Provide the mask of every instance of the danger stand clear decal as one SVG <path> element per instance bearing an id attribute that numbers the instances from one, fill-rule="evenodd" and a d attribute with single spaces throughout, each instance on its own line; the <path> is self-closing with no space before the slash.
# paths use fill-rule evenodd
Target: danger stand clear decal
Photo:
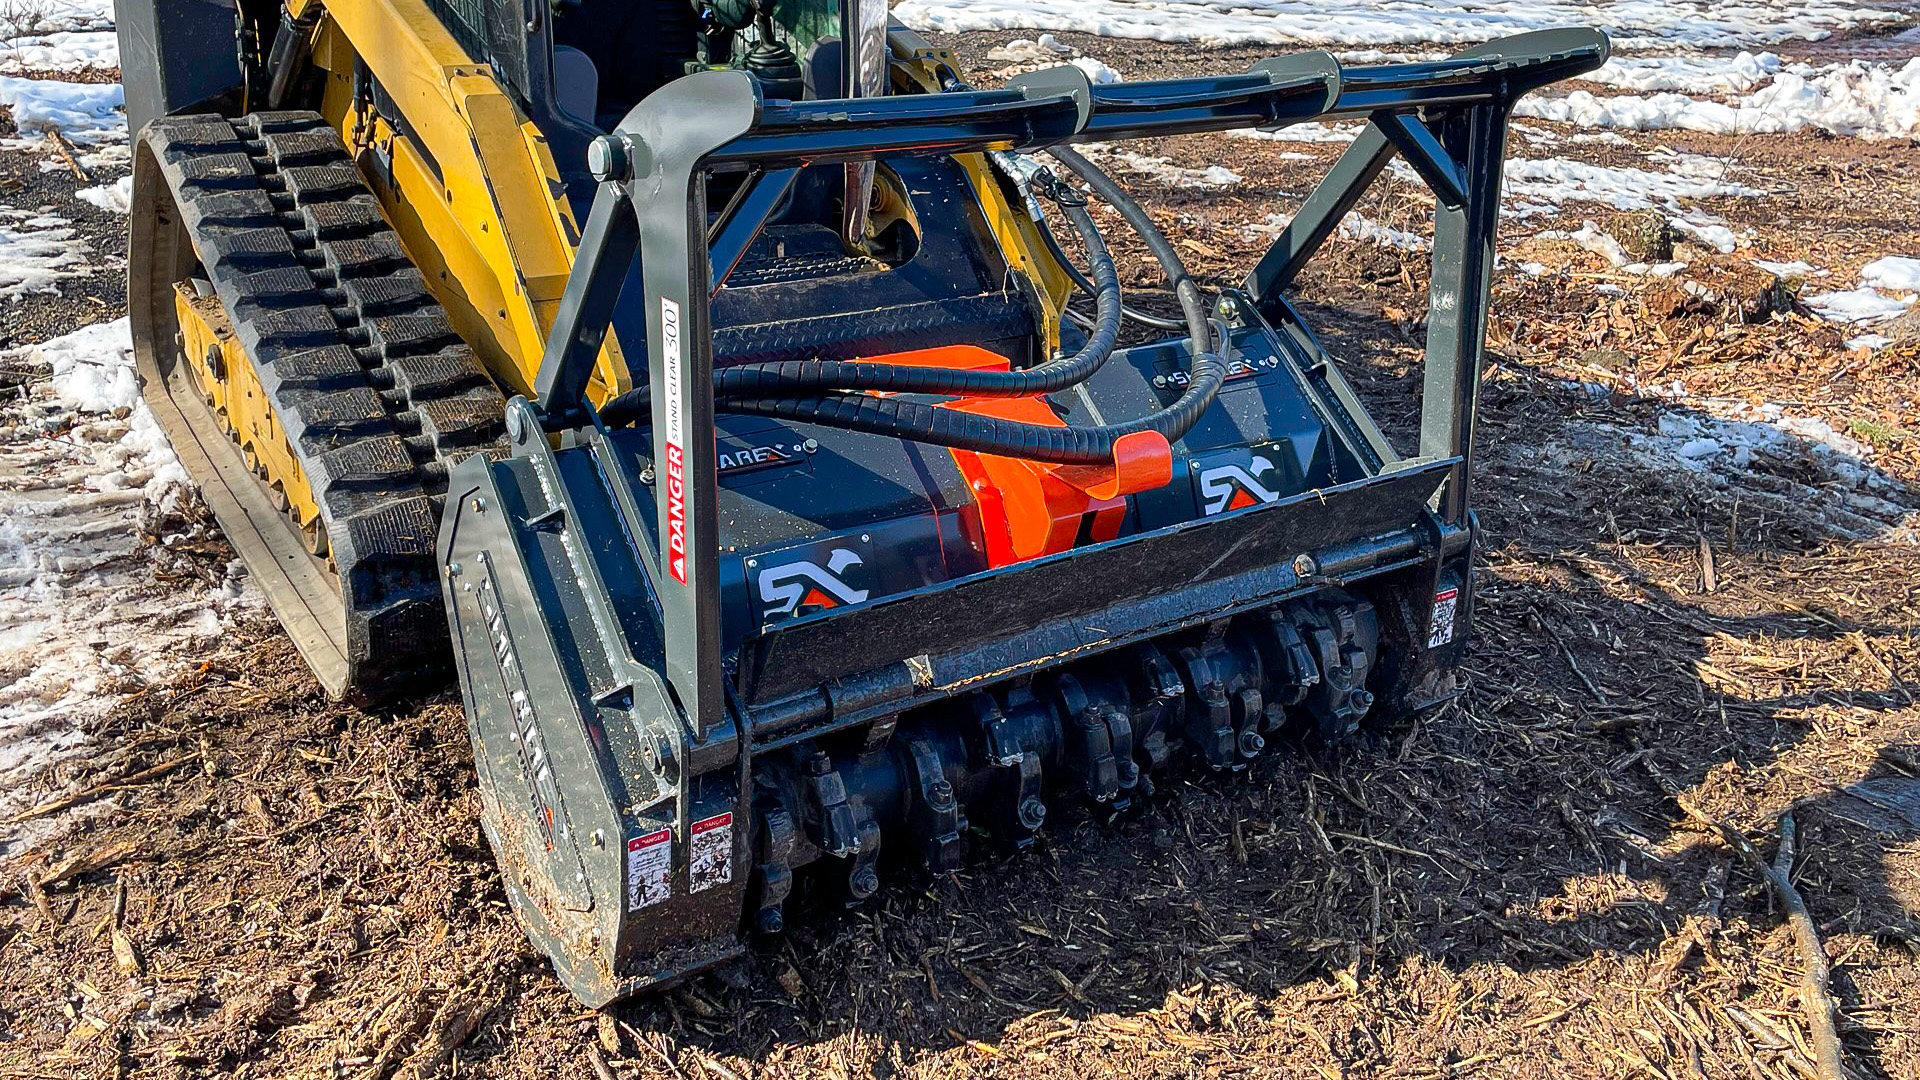
<path id="1" fill-rule="evenodd" d="M 696 822 L 692 824 L 689 858 L 689 892 L 697 893 L 713 887 L 730 883 L 732 879 L 732 865 L 733 843 L 732 831 L 733 814 L 723 813 Z"/>
<path id="2" fill-rule="evenodd" d="M 629 840 L 627 848 L 628 890 L 628 911 L 636 911 L 671 898 L 672 854 L 672 831 L 664 828 Z"/>
<path id="3" fill-rule="evenodd" d="M 1430 628 L 1426 648 L 1433 649 L 1445 645 L 1453 640 L 1455 633 L 1455 617 L 1459 589 L 1449 587 L 1434 595 Z"/>
<path id="4" fill-rule="evenodd" d="M 687 522 L 685 508 L 685 418 L 681 400 L 683 354 L 679 305 L 663 295 L 660 299 L 664 374 L 665 450 L 668 537 L 666 557 L 669 574 L 683 585 L 687 583 Z"/>

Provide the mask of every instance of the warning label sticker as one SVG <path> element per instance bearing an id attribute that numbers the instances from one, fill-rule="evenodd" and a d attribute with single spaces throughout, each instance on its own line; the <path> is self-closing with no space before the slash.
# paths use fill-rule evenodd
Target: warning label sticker
<path id="1" fill-rule="evenodd" d="M 672 832 L 664 828 L 629 840 L 627 848 L 628 890 L 628 911 L 634 911 L 671 899 Z"/>
<path id="2" fill-rule="evenodd" d="M 723 813 L 692 823 L 689 857 L 689 891 L 695 893 L 730 882 L 732 878 L 733 835 L 731 813 Z"/>
<path id="3" fill-rule="evenodd" d="M 1432 649 L 1445 645 L 1453 640 L 1455 633 L 1455 616 L 1459 589 L 1447 588 L 1434 595 L 1429 634 L 1426 647 Z"/>
<path id="4" fill-rule="evenodd" d="M 687 524 L 685 508 L 685 418 L 681 398 L 683 356 L 680 306 L 663 295 L 660 300 L 664 381 L 663 408 L 665 412 L 665 462 L 667 506 L 667 560 L 669 574 L 679 583 L 686 584 L 687 540 Z"/>

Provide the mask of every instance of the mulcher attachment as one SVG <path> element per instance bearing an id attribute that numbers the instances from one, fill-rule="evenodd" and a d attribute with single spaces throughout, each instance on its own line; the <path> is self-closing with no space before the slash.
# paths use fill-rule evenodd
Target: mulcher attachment
<path id="1" fill-rule="evenodd" d="M 675 81 L 640 105 L 593 152 L 600 186 L 532 400 L 508 402 L 509 459 L 470 458 L 452 473 L 438 552 L 491 838 L 516 909 L 575 994 L 594 1006 L 735 956 L 751 930 L 778 931 L 802 882 L 853 903 L 874 895 L 890 862 L 950 873 L 980 848 L 1022 848 L 1062 809 L 1111 818 L 1146 797 L 1169 768 L 1243 769 L 1283 733 L 1333 739 L 1443 699 L 1464 647 L 1471 606 L 1468 467 L 1508 110 L 1524 91 L 1599 66 L 1608 49 L 1598 32 L 1556 30 L 1499 41 L 1445 61 L 1341 70 L 1325 53 L 1265 63 L 1244 75 L 1094 87 L 1074 68 L 1025 76 L 1006 89 L 821 102 L 764 101 L 743 72 L 706 72 Z M 1367 120 L 1366 130 L 1240 288 L 1189 310 L 1189 337 L 1117 350 L 1067 390 L 1039 398 L 861 392 L 867 369 L 830 368 L 849 384 L 781 397 L 778 384 L 726 375 L 718 407 L 709 297 L 754 248 L 802 164 L 1042 149 L 1062 143 L 1282 125 L 1319 118 Z M 1435 190 L 1437 223 L 1418 452 L 1403 456 L 1384 438 L 1282 290 L 1396 153 Z M 583 396 L 596 350 L 616 317 L 645 326 L 646 395 L 597 412 Z M 946 352 L 941 378 L 982 388 L 1008 382 L 1008 357 L 961 366 Z M 707 175 L 732 170 L 737 194 L 710 216 Z M 881 376 L 928 359 L 905 353 L 867 358 Z M 895 57 L 932 55 L 896 32 Z"/>

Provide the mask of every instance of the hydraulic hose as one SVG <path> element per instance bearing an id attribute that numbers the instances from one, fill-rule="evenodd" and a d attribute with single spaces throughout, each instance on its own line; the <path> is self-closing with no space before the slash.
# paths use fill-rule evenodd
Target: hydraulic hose
<path id="1" fill-rule="evenodd" d="M 977 397 L 1013 397 L 1049 393 L 1081 383 L 1109 360 L 1119 337 L 1121 293 L 1114 261 L 1086 207 L 1085 198 L 1056 182 L 1055 197 L 1087 247 L 1097 303 L 1093 329 L 1080 351 L 1026 369 L 1011 371 L 921 367 L 870 361 L 789 361 L 743 364 L 715 370 L 714 391 L 717 400 L 791 399 L 830 390 L 946 394 Z M 600 410 L 603 423 L 617 427 L 634 421 L 650 408 L 650 388 L 641 386 L 609 399 Z"/>
<path id="2" fill-rule="evenodd" d="M 1087 248 L 1093 280 L 1088 287 L 1097 299 L 1091 335 L 1079 351 L 1018 372 L 907 366 L 865 361 L 794 361 L 738 365 L 715 371 L 715 398 L 725 401 L 801 397 L 827 390 L 954 394 L 970 396 L 1024 396 L 1051 392 L 1080 383 L 1109 359 L 1118 339 L 1122 297 L 1113 259 L 1086 207 L 1086 200 L 1056 181 L 1049 194 L 1057 200 Z M 641 386 L 610 399 L 600 410 L 603 422 L 615 427 L 634 422 L 650 408 L 650 388 Z"/>
<path id="3" fill-rule="evenodd" d="M 1143 208 L 1099 169 L 1073 151 L 1057 146 L 1050 153 L 1118 211 L 1141 237 L 1170 280 L 1185 315 L 1192 357 L 1188 382 L 1181 395 L 1163 409 L 1130 421 L 1097 427 L 1053 426 L 1016 422 L 899 398 L 848 392 L 841 386 L 811 397 L 743 397 L 716 389 L 717 412 L 760 416 L 822 425 L 975 451 L 1068 464 L 1111 464 L 1114 443 L 1123 436 L 1151 429 L 1173 442 L 1190 430 L 1214 399 L 1226 374 L 1226 364 L 1213 353 L 1205 299 L 1174 248 Z M 644 391 L 630 391 L 611 400 L 601 410 L 603 423 L 629 423 L 643 415 Z M 1052 365 L 1044 366 L 1016 374 L 1031 374 Z M 1079 362 L 1077 356 L 1061 364 Z"/>
<path id="4" fill-rule="evenodd" d="M 1075 266 L 1062 249 L 1056 236 L 1044 217 L 1035 217 L 1034 221 L 1043 241 L 1054 259 L 1077 288 L 1090 295 L 1098 296 L 1097 286 Z M 1157 329 L 1178 331 L 1187 328 L 1183 321 L 1166 318 L 1141 311 L 1123 303 L 1120 312 L 1124 318 Z M 1077 313 L 1069 312 L 1068 316 L 1084 326 L 1092 327 L 1085 318 Z"/>

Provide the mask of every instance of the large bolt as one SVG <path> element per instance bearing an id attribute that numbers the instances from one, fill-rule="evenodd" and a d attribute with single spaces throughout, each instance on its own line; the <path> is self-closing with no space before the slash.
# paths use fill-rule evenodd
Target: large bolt
<path id="1" fill-rule="evenodd" d="M 757 921 L 757 929 L 764 934 L 778 934 L 784 929 L 784 918 L 781 910 L 777 908 L 762 908 L 758 914 Z"/>
<path id="2" fill-rule="evenodd" d="M 1020 805 L 1018 809 L 1018 815 L 1021 825 L 1029 831 L 1037 831 L 1044 823 L 1046 816 L 1046 807 L 1038 798 L 1029 796 Z"/>
<path id="3" fill-rule="evenodd" d="M 632 178 L 632 147 L 630 141 L 623 135 L 616 133 L 595 138 L 589 145 L 587 152 L 587 161 L 590 173 L 596 181 L 622 183 Z"/>
<path id="4" fill-rule="evenodd" d="M 1319 571 L 1318 565 L 1312 555 L 1303 553 L 1296 556 L 1292 564 L 1295 574 L 1301 578 L 1311 578 L 1317 575 Z"/>
<path id="5" fill-rule="evenodd" d="M 946 779 L 937 779 L 929 787 L 930 804 L 936 809 L 944 810 L 952 805 L 954 794 L 951 784 Z"/>
<path id="6" fill-rule="evenodd" d="M 1265 740 L 1258 732 L 1250 729 L 1241 732 L 1239 736 L 1239 749 L 1242 756 L 1248 758 L 1252 758 L 1258 755 L 1265 745 Z"/>
<path id="7" fill-rule="evenodd" d="M 872 896 L 878 891 L 879 883 L 876 872 L 872 866 L 861 866 L 851 876 L 849 884 L 850 891 L 855 898 L 863 900 Z"/>

